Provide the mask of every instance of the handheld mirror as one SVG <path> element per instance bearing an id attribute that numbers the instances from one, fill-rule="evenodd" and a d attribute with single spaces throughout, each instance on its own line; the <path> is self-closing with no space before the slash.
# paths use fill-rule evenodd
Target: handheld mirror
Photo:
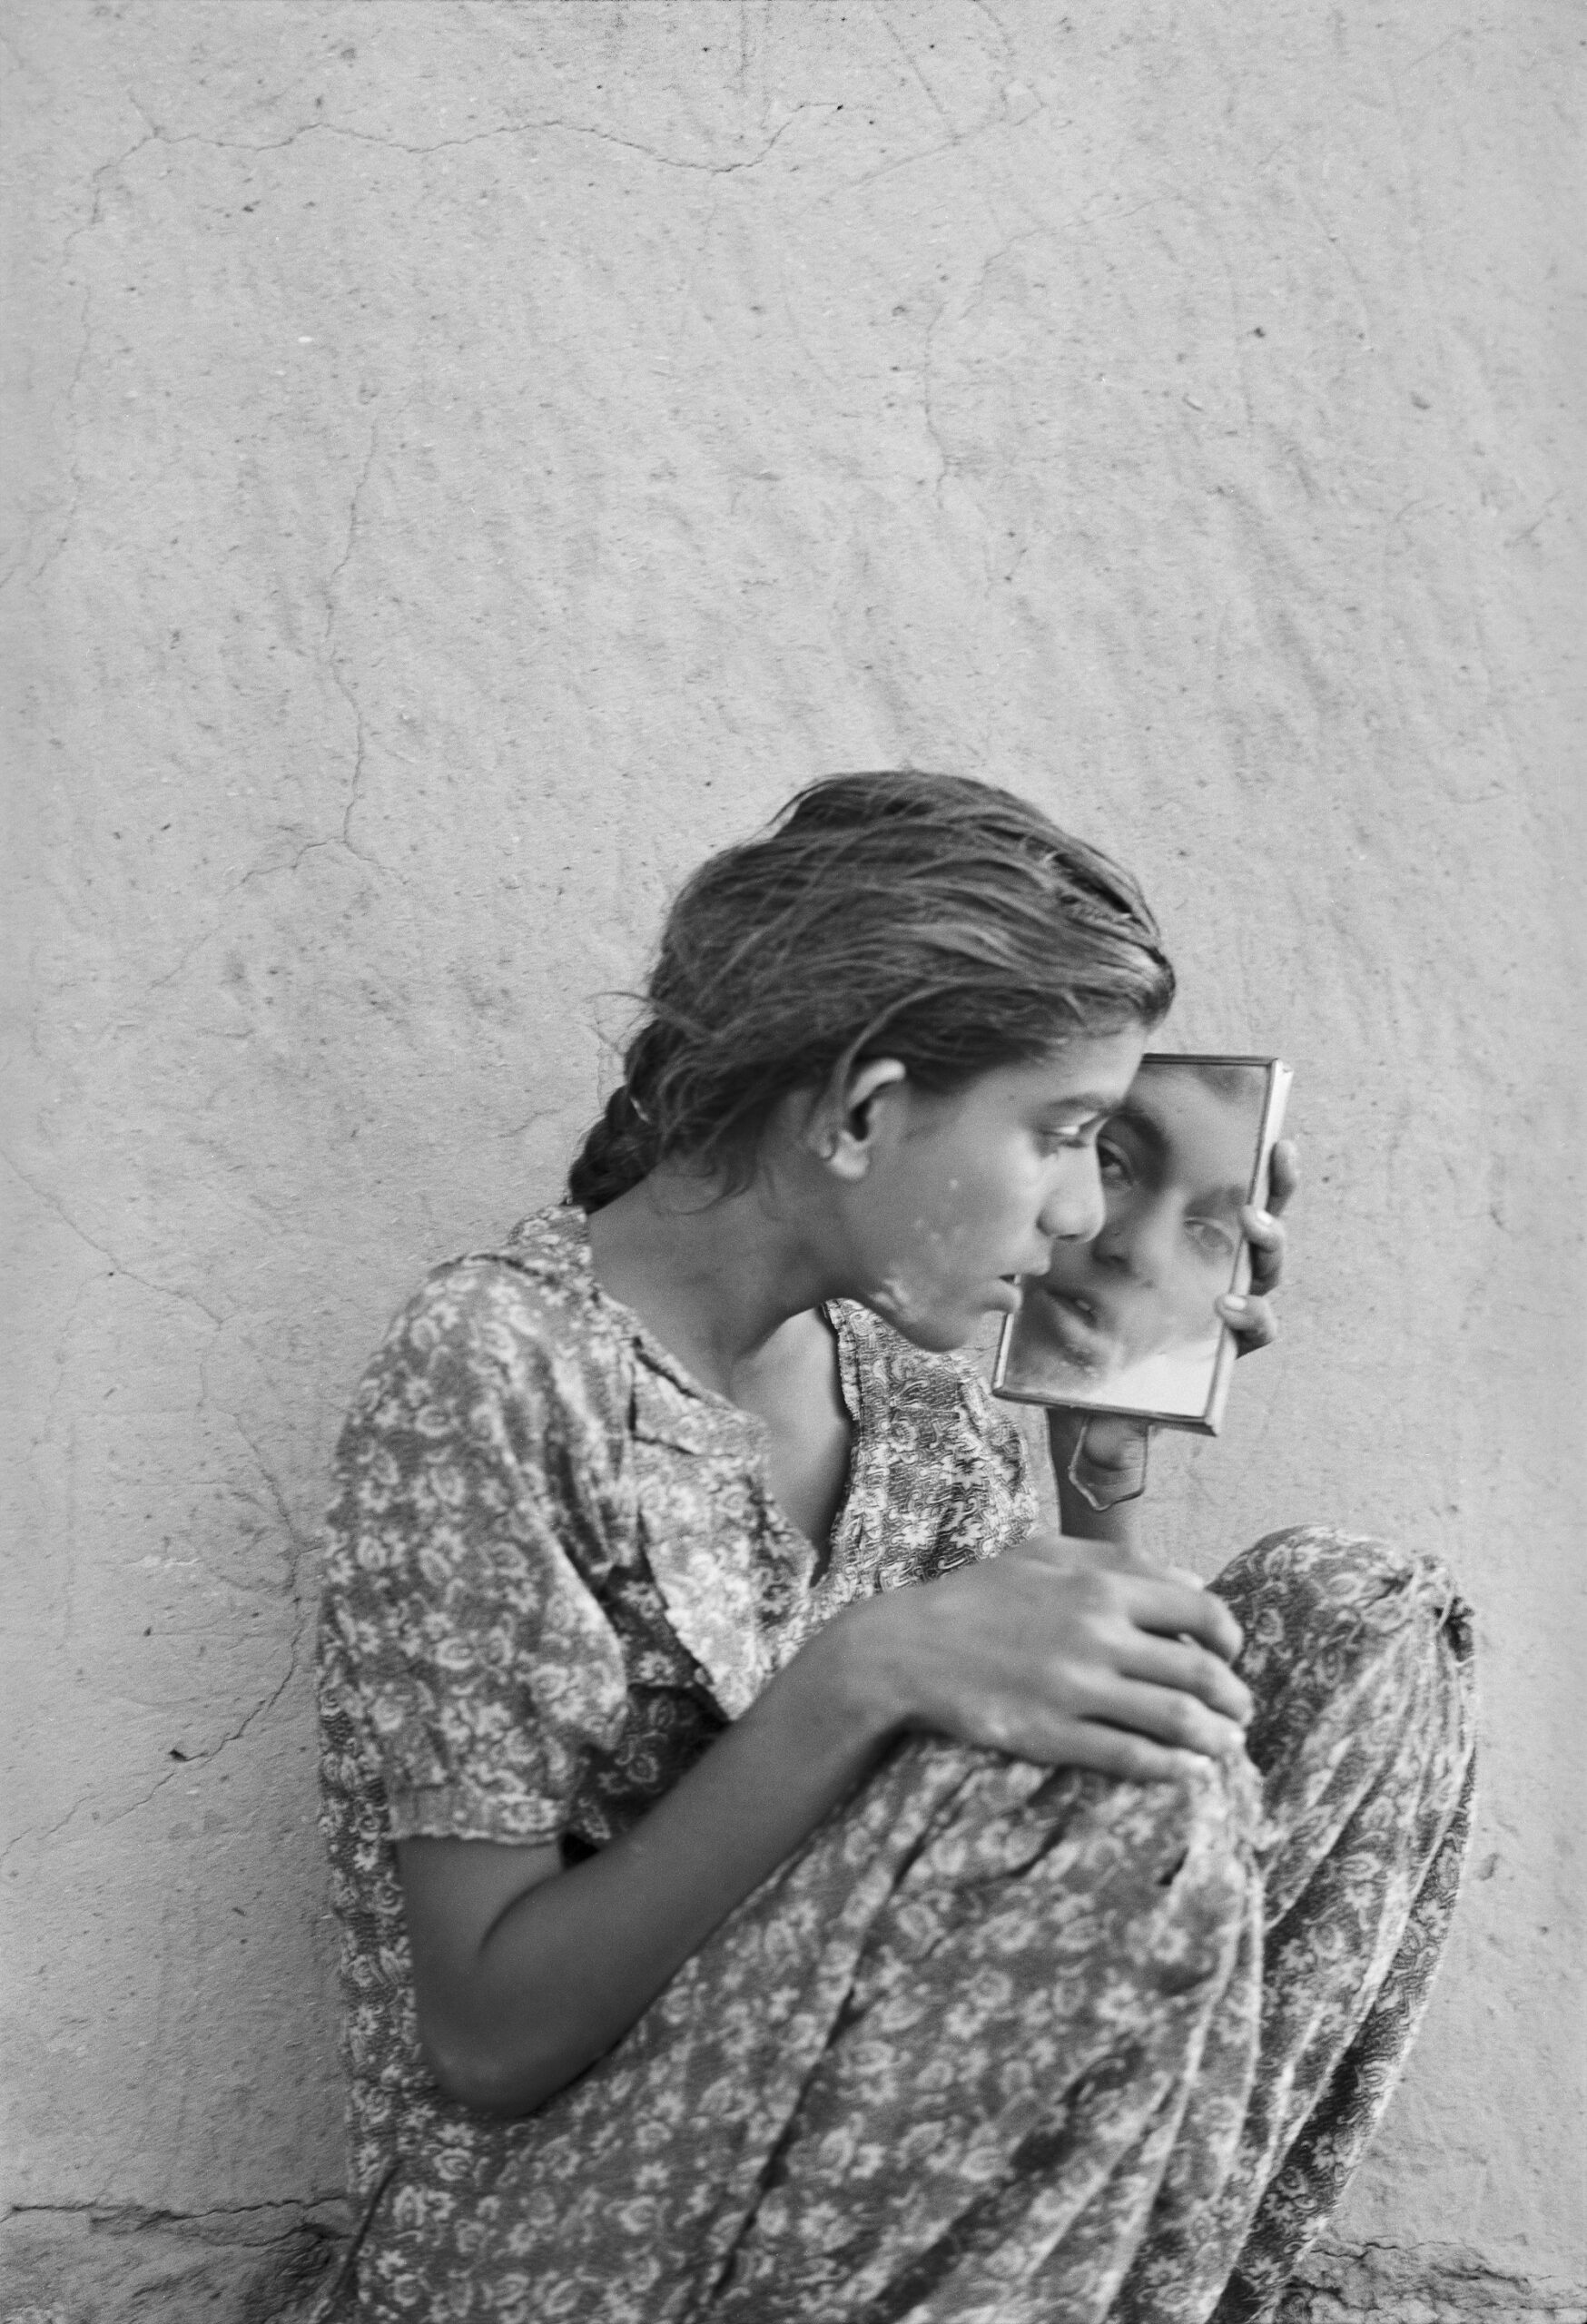
<path id="1" fill-rule="evenodd" d="M 1124 1102 L 1102 1128 L 1097 1147 L 1107 1222 L 1091 1243 L 1057 1243 L 1046 1275 L 1023 1277 L 1021 1309 L 1004 1322 L 991 1384 L 1007 1400 L 1111 1413 L 1210 1434 L 1219 1431 L 1236 1352 L 1235 1338 L 1216 1313 L 1216 1299 L 1248 1288 L 1251 1256 L 1237 1218 L 1243 1203 L 1266 1204 L 1269 1165 L 1292 1078 L 1289 1068 L 1274 1058 L 1146 1055 Z"/>

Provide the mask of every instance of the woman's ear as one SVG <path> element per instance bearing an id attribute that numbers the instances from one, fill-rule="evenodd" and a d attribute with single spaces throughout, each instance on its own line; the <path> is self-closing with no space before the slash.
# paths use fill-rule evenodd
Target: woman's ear
<path id="1" fill-rule="evenodd" d="M 887 1092 L 903 1090 L 908 1071 L 900 1060 L 876 1058 L 838 1072 L 809 1116 L 803 1142 L 830 1170 L 846 1181 L 856 1182 L 867 1175 L 885 1128 Z"/>

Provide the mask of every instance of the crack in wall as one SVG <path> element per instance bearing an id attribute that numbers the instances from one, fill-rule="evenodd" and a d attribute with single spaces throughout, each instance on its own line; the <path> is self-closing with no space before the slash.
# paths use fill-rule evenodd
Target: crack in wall
<path id="1" fill-rule="evenodd" d="M 1326 2324 L 1335 2317 L 1372 2316 L 1390 2324 L 1440 2324 L 1440 2319 L 1471 2314 L 1496 2319 L 1496 2324 L 1579 2324 L 1587 2311 L 1587 2292 L 1558 2279 L 1527 2275 L 1491 2265 L 1478 2251 L 1432 2240 L 1404 2245 L 1375 2239 L 1348 2243 L 1324 2239 L 1297 2261 L 1278 2311 L 1278 2324 Z"/>
<path id="2" fill-rule="evenodd" d="M 951 142 L 958 142 L 958 128 L 928 81 L 914 54 L 888 17 L 881 0 L 872 0 L 873 12 L 892 43 L 903 58 L 910 72 L 948 132 Z"/>
<path id="3" fill-rule="evenodd" d="M 84 285 L 80 320 L 81 344 L 63 399 L 72 448 L 68 468 L 68 504 L 56 536 L 33 571 L 32 579 L 35 586 L 64 551 L 84 499 L 81 461 L 77 448 L 78 428 L 77 401 L 92 341 L 92 292 Z M 25 543 L 0 578 L 0 593 L 22 571 L 30 552 L 31 543 Z"/>
<path id="4" fill-rule="evenodd" d="M 370 861 L 355 844 L 351 836 L 351 821 L 360 801 L 366 760 L 367 741 L 364 717 L 357 689 L 344 671 L 345 657 L 337 652 L 334 635 L 340 610 L 339 583 L 357 547 L 361 499 L 369 482 L 378 447 L 378 421 L 371 420 L 370 439 L 360 473 L 355 483 L 350 504 L 345 547 L 326 584 L 327 611 L 323 635 L 330 677 L 348 707 L 354 726 L 354 755 L 339 840 L 348 851 L 367 863 Z M 329 844 L 330 841 L 308 842 L 299 854 L 297 862 L 315 847 Z"/>
<path id="5" fill-rule="evenodd" d="M 301 1670 L 308 1613 L 301 1586 L 302 1561 L 312 1545 L 296 1523 L 280 1482 L 260 1446 L 235 1410 L 220 1403 L 210 1391 L 207 1368 L 227 1319 L 193 1294 L 160 1283 L 126 1265 L 111 1247 L 90 1234 L 54 1196 L 2 1148 L 0 1157 L 41 1204 L 88 1248 L 108 1262 L 113 1278 L 119 1275 L 160 1296 L 195 1307 L 212 1327 L 212 1339 L 197 1360 L 200 1393 L 195 1412 L 215 1411 L 230 1423 L 261 1479 L 285 1539 L 283 1594 L 291 1607 L 286 1668 L 278 1680 L 212 1744 L 178 1760 L 133 1799 L 100 1817 L 101 1828 L 109 1828 L 147 1807 L 168 1785 L 212 1763 L 245 1736 L 281 1702 Z M 92 1790 L 84 1792 L 62 1816 L 44 1827 L 28 1826 L 16 1832 L 0 1853 L 0 1868 L 25 1843 L 41 1846 L 69 1827 L 100 1795 Z M 64 1356 L 46 1411 L 46 1433 L 62 1392 L 66 1370 Z M 69 1328 L 93 1278 L 78 1285 L 63 1328 Z M 214 1581 L 234 1584 L 195 1558 Z"/>
<path id="6" fill-rule="evenodd" d="M 327 2189 L 301 2197 L 212 2206 L 194 2211 L 97 2201 L 71 2201 L 54 2203 L 19 2203 L 8 2206 L 8 2217 L 45 2221 L 86 2219 L 94 2228 L 112 2233 L 133 2233 L 145 2230 L 203 2230 L 212 2223 L 266 2217 L 284 2219 L 281 2235 L 294 2234 L 314 2213 L 333 2211 L 345 2214 L 349 2208 L 348 2197 L 341 2189 Z"/>
<path id="7" fill-rule="evenodd" d="M 353 843 L 348 833 L 348 823 L 361 786 L 363 759 L 362 728 L 360 721 L 353 771 L 340 832 L 300 842 L 292 854 L 283 861 L 253 865 L 220 891 L 214 901 L 214 921 L 185 943 L 172 968 L 150 980 L 148 990 L 153 993 L 177 982 L 197 955 L 228 929 L 226 905 L 252 883 L 296 874 L 310 854 L 341 845 L 369 871 L 384 875 L 386 867 Z M 301 831 L 301 823 L 278 824 L 281 832 Z M 348 688 L 338 683 L 338 691 L 349 701 Z M 357 704 L 349 703 L 357 722 Z"/>
<path id="8" fill-rule="evenodd" d="M 933 398 L 933 365 L 935 336 L 946 314 L 946 300 L 940 302 L 936 312 L 927 322 L 924 329 L 921 373 L 922 416 L 925 430 L 936 453 L 939 466 L 933 496 L 938 510 L 942 507 L 944 487 L 950 473 L 955 470 L 957 463 L 944 443 L 938 426 Z"/>
<path id="9" fill-rule="evenodd" d="M 219 1331 L 226 1320 L 194 1293 L 162 1284 L 124 1264 L 110 1247 L 87 1232 L 51 1191 L 40 1184 L 5 1149 L 0 1147 L 0 1161 L 83 1243 L 110 1263 L 113 1272 L 135 1283 L 157 1295 L 193 1306 Z"/>
<path id="10" fill-rule="evenodd" d="M 297 1581 L 297 1559 L 289 1559 L 291 1576 L 289 1590 L 295 1615 L 288 1640 L 288 1666 L 275 1685 L 212 1744 L 183 1757 L 161 1773 L 154 1782 L 133 1799 L 99 1817 L 96 1828 L 107 1831 L 148 1807 L 169 1785 L 212 1764 L 228 1749 L 242 1740 L 282 1699 L 301 1669 L 303 1636 L 308 1613 Z M 24 1827 L 0 1851 L 0 1869 L 17 1850 L 27 1845 L 42 1847 L 67 1827 L 100 1796 L 90 1790 L 77 1797 L 64 1814 L 45 1827 Z"/>
<path id="11" fill-rule="evenodd" d="M 32 574 L 35 586 L 64 552 L 83 502 L 83 481 L 77 447 L 77 401 L 93 342 L 93 290 L 84 283 L 80 320 L 81 341 L 70 380 L 62 400 L 73 447 L 68 469 L 69 494 L 66 510 L 55 537 Z M 79 240 L 101 222 L 107 182 L 149 144 L 158 141 L 159 133 L 142 106 L 129 94 L 128 102 L 147 124 L 146 133 L 123 152 L 95 167 L 89 179 L 91 193 L 88 216 L 65 234 L 61 244 L 63 275 L 69 271 Z M 32 545 L 25 544 L 0 580 L 2 592 L 26 565 Z M 25 60 L 18 58 L 19 70 L 27 70 Z"/>
<path id="12" fill-rule="evenodd" d="M 1468 2316 L 1487 2318 L 1496 2324 L 1579 2324 L 1587 2309 L 1581 2290 L 1556 2280 L 1534 2278 L 1490 2266 L 1475 2252 L 1434 2242 L 1405 2245 L 1372 2241 L 1355 2244 L 1324 2243 L 1300 2260 L 1276 2309 L 1278 2324 L 1329 2324 L 1329 2319 L 1372 2317 L 1383 2324 L 1442 2324 Z M 199 2211 L 89 2200 L 17 2204 L 8 2213 L 14 2229 L 35 2239 L 40 2230 L 153 2243 L 165 2237 L 212 2249 L 272 2253 L 310 2247 L 344 2249 L 356 2208 L 339 2188 L 267 2201 L 208 2206 Z"/>
<path id="13" fill-rule="evenodd" d="M 986 0 L 968 0 L 968 4 L 991 25 L 1000 44 L 1005 67 L 1011 64 L 1014 53 L 1014 44 L 1006 26 Z"/>
<path id="14" fill-rule="evenodd" d="M 213 922 L 185 943 L 173 966 L 151 981 L 150 990 L 162 990 L 179 980 L 193 959 L 226 927 L 226 904 L 251 883 L 297 872 L 310 853 L 339 844 L 372 872 L 384 868 L 353 841 L 350 825 L 361 798 L 367 758 L 367 731 L 357 689 L 345 669 L 347 658 L 336 650 L 335 634 L 341 609 L 339 584 L 357 548 L 361 522 L 361 507 L 379 447 L 379 424 L 372 421 L 364 458 L 350 497 L 343 547 L 324 585 L 326 613 L 321 639 L 329 674 L 353 722 L 353 760 L 339 831 L 301 842 L 286 862 L 252 865 L 222 891 L 217 900 Z"/>
<path id="15" fill-rule="evenodd" d="M 25 2319 L 64 2319 L 59 2295 L 72 2293 L 71 2313 L 182 2319 L 225 2315 L 238 2324 L 310 2324 L 348 2242 L 353 2213 L 342 2197 L 328 2194 L 268 2203 L 216 2206 L 197 2211 L 100 2203 L 27 2204 L 10 2211 L 5 2230 L 7 2315 Z"/>
<path id="16" fill-rule="evenodd" d="M 170 146 L 200 145 L 215 151 L 259 153 L 284 151 L 312 135 L 335 136 L 423 159 L 432 154 L 539 133 L 557 133 L 581 137 L 637 153 L 662 167 L 708 176 L 737 175 L 759 168 L 805 113 L 835 111 L 835 103 L 801 103 L 754 154 L 729 162 L 711 162 L 667 153 L 639 141 L 557 116 L 526 118 L 462 135 L 416 143 L 328 121 L 304 123 L 281 138 L 261 140 L 221 137 L 197 132 L 172 133 L 157 127 L 124 153 L 94 172 L 94 182 L 123 165 L 152 142 Z M 94 214 L 74 234 L 97 222 L 97 197 Z"/>
<path id="17" fill-rule="evenodd" d="M 661 167 L 712 177 L 734 176 L 759 169 L 806 112 L 833 112 L 833 104 L 800 103 L 753 155 L 721 163 L 669 154 L 636 140 L 555 115 L 503 123 L 459 136 L 417 143 L 331 122 L 309 122 L 279 139 L 256 141 L 166 131 L 129 92 L 126 100 L 148 124 L 143 134 L 90 172 L 88 214 L 63 238 L 61 250 L 64 272 L 72 265 L 80 239 L 102 224 L 109 183 L 151 146 L 198 145 L 218 152 L 261 153 L 283 151 L 311 136 L 331 136 L 419 157 L 544 132 L 582 137 L 641 155 Z M 84 487 L 76 446 L 78 398 L 93 344 L 93 290 L 84 284 L 80 320 L 81 341 L 69 386 L 62 399 L 73 440 L 66 508 L 51 543 L 31 574 L 35 585 L 64 552 L 82 508 Z M 341 842 L 368 863 L 349 835 L 363 777 L 365 741 L 362 715 L 356 701 L 340 677 L 336 679 L 355 721 L 355 756 L 350 792 L 342 817 Z M 0 576 L 1 594 L 22 574 L 33 551 L 26 543 Z M 333 842 L 326 840 L 307 842 L 292 868 L 312 849 Z"/>

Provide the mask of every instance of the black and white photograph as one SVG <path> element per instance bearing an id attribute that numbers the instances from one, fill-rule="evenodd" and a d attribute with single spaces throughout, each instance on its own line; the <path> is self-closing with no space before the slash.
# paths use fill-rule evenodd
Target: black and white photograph
<path id="1" fill-rule="evenodd" d="M 1583 1042 L 1584 16 L 1572 0 L 0 0 L 5 1282 L 1 2324 L 1587 2324 Z"/>

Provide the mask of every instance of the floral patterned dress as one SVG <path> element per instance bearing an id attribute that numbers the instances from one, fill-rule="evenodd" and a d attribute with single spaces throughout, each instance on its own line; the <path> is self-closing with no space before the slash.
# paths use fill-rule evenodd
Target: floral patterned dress
<path id="1" fill-rule="evenodd" d="M 822 1622 L 862 1595 L 926 1580 L 1018 1541 L 1035 1516 L 1020 1442 L 966 1361 L 917 1351 L 858 1306 L 828 1309 L 853 1437 L 849 1486 L 824 1564 L 769 1497 L 760 1423 L 698 1385 L 593 1279 L 581 1213 L 566 1208 L 527 1221 L 503 1248 L 439 1269 L 397 1321 L 363 1381 L 340 1443 L 321 1632 L 322 1797 L 341 1948 L 354 2185 L 367 2219 L 343 2297 L 360 2324 L 1070 2324 L 1269 2314 L 1363 2149 L 1413 2034 L 1447 1925 L 1469 1812 L 1472 1712 L 1468 1615 L 1435 1563 L 1317 1529 L 1270 1537 L 1217 1583 L 1247 1630 L 1242 1671 L 1258 1700 L 1246 1762 L 1148 1787 L 1040 1768 L 926 1737 L 906 1739 L 716 1931 L 614 2051 L 527 2119 L 504 2123 L 444 2099 L 421 2061 L 394 1843 L 414 1834 L 560 1846 L 568 1863 L 605 1845 L 671 1786 Z"/>

